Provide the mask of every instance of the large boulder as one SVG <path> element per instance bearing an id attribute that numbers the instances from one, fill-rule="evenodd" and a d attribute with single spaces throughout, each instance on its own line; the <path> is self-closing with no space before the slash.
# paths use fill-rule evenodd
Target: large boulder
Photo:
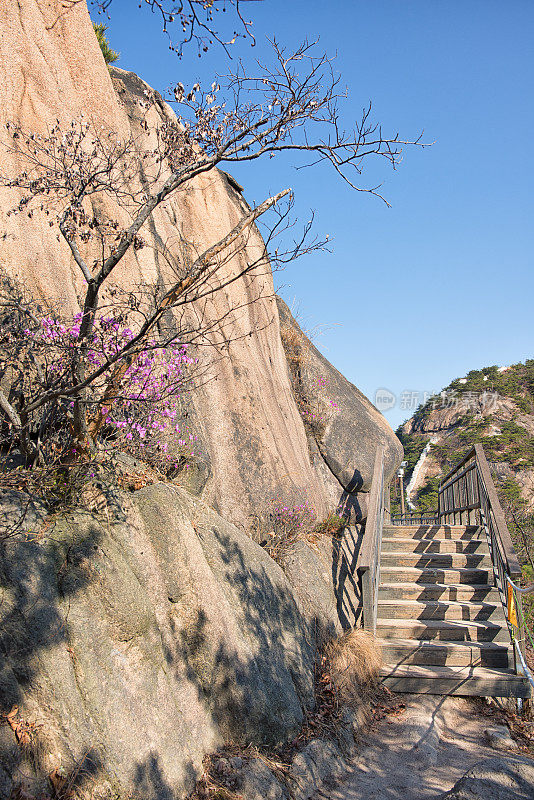
<path id="1" fill-rule="evenodd" d="M 54 773 L 70 775 L 79 767 L 101 791 L 111 786 L 120 796 L 183 797 L 202 770 L 202 757 L 224 741 L 273 745 L 293 736 L 302 722 L 304 710 L 313 703 L 314 649 L 307 625 L 283 571 L 260 546 L 187 492 L 170 484 L 153 484 L 131 495 L 101 488 L 100 517 L 77 509 L 54 520 L 33 506 L 16 534 L 4 540 L 1 552 L 1 650 L 5 657 L 0 676 L 3 714 L 19 706 L 17 718 L 36 725 L 39 762 L 32 781 L 38 785 Z M 22 757 L 10 729 L 2 729 L 1 760 L 13 776 Z M 7 498 L 11 509 L 16 505 L 13 495 Z"/>

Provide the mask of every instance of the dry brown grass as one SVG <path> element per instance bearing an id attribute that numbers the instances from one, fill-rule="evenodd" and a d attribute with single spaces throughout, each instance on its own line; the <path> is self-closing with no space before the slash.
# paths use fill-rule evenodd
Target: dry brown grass
<path id="1" fill-rule="evenodd" d="M 304 364 L 308 357 L 309 348 L 306 341 L 301 333 L 291 325 L 286 324 L 281 326 L 280 332 L 282 342 L 286 356 L 290 364 L 290 368 L 300 368 Z"/>
<path id="2" fill-rule="evenodd" d="M 328 662 L 331 680 L 342 701 L 349 705 L 359 704 L 366 695 L 376 688 L 379 678 L 379 672 L 382 661 L 380 648 L 372 634 L 360 628 L 354 628 L 340 638 L 329 643 L 326 647 L 325 655 Z"/>
<path id="3" fill-rule="evenodd" d="M 318 388 L 313 391 L 306 387 L 303 375 L 304 368 L 310 357 L 310 343 L 303 333 L 288 323 L 281 326 L 281 339 L 289 369 L 291 386 L 296 403 L 307 431 L 317 438 L 324 436 L 326 424 L 323 407 L 323 403 L 320 397 L 321 392 Z"/>
<path id="4" fill-rule="evenodd" d="M 314 510 L 306 505 L 302 504 L 300 506 L 288 507 L 284 513 L 275 514 L 271 512 L 266 519 L 256 516 L 251 527 L 254 539 L 260 542 L 271 558 L 284 568 L 288 557 L 294 552 L 295 546 L 298 542 L 304 542 L 320 553 L 319 546 L 324 538 L 341 538 L 348 521 L 334 512 L 330 513 L 322 521 L 317 522 Z"/>

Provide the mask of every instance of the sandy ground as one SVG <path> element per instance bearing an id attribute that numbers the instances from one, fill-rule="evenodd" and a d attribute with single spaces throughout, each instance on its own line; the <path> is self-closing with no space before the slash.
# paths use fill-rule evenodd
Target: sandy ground
<path id="1" fill-rule="evenodd" d="M 352 770 L 342 782 L 332 789 L 324 788 L 315 795 L 316 800 L 418 800 L 435 799 L 450 788 L 476 762 L 487 757 L 520 755 L 518 751 L 497 751 L 487 744 L 484 730 L 497 722 L 478 713 L 472 701 L 462 698 L 416 695 L 400 695 L 406 704 L 406 710 L 397 716 L 384 719 L 368 737 L 368 741 L 355 758 Z"/>

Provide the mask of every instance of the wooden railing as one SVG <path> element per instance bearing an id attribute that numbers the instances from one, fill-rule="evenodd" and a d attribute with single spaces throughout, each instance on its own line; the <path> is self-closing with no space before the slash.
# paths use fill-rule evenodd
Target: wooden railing
<path id="1" fill-rule="evenodd" d="M 476 445 L 441 481 L 438 496 L 438 515 L 442 524 L 473 525 L 480 525 L 480 501 L 477 470 L 477 452 L 481 452 L 484 462 L 488 465 L 481 445 Z"/>
<path id="2" fill-rule="evenodd" d="M 489 466 L 482 445 L 477 443 L 462 461 L 447 474 L 441 483 L 438 494 L 438 513 L 441 524 L 458 525 L 476 525 L 483 524 L 489 535 L 493 561 L 497 565 L 502 586 L 506 586 L 506 576 L 514 580 L 521 576 L 521 568 L 510 535 L 491 475 Z"/>
<path id="3" fill-rule="evenodd" d="M 518 585 L 521 574 L 521 569 L 497 494 L 490 470 L 482 445 L 477 443 L 461 462 L 452 469 L 442 480 L 438 495 L 438 512 L 440 524 L 453 525 L 483 525 L 488 539 L 496 582 L 506 614 L 516 658 L 516 668 L 520 668 L 530 681 L 534 680 L 526 665 L 525 656 L 525 627 L 521 604 L 521 590 Z"/>
<path id="4" fill-rule="evenodd" d="M 361 577 L 362 584 L 363 628 L 374 634 L 376 629 L 378 589 L 380 577 L 380 561 L 383 526 L 385 517 L 389 520 L 389 492 L 385 491 L 384 480 L 384 445 L 377 447 L 371 485 L 368 510 L 358 569 Z"/>

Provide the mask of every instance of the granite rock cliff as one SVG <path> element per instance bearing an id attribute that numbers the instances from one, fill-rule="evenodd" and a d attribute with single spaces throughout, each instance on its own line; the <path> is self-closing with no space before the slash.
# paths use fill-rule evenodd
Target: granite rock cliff
<path id="1" fill-rule="evenodd" d="M 306 498 L 320 517 L 333 509 L 345 494 L 367 489 L 373 450 L 379 440 L 387 441 L 391 465 L 401 452 L 389 426 L 365 398 L 336 372 L 334 392 L 345 412 L 330 424 L 317 452 L 312 446 L 312 458 L 303 423 L 292 394 L 280 332 L 279 315 L 270 274 L 237 280 L 204 306 L 201 313 L 212 321 L 224 318 L 232 344 L 223 350 L 203 348 L 205 379 L 192 401 L 191 421 L 200 440 L 196 488 L 207 502 L 243 529 L 250 526 L 251 515 L 264 511 L 269 498 L 279 498 L 294 504 Z M 116 68 L 107 69 L 92 30 L 85 2 L 67 5 L 59 0 L 10 0 L 0 8 L 2 102 L 0 112 L 0 171 L 13 175 L 19 168 L 5 129 L 6 121 L 20 123 L 26 131 L 44 132 L 58 120 L 64 126 L 84 114 L 96 128 L 103 126 L 126 138 L 131 134 L 143 149 L 155 144 L 155 131 L 162 122 L 174 117 L 171 108 L 136 75 Z M 199 251 L 219 240 L 237 223 L 247 206 L 235 183 L 217 170 L 194 180 L 154 213 L 142 233 L 149 246 L 127 254 L 113 279 L 122 287 L 169 281 L 169 265 L 160 255 L 162 243 L 172 250 L 173 242 L 188 241 Z M 66 243 L 58 239 L 44 217 L 5 216 L 16 199 L 15 189 L 1 189 L 1 228 L 3 237 L 0 267 L 23 282 L 28 290 L 67 310 L 75 310 L 82 287 Z M 247 258 L 254 258 L 262 245 L 256 230 L 248 242 L 247 251 L 236 256 L 228 268 L 235 274 Z M 221 339 L 221 332 L 216 325 L 208 335 L 214 345 Z M 110 206 L 108 214 L 120 218 L 120 211 Z M 366 420 L 363 429 L 354 419 Z"/>
<path id="2" fill-rule="evenodd" d="M 33 769 L 33 790 L 55 770 L 77 770 L 102 792 L 164 799 L 183 796 L 199 773 L 203 756 L 224 740 L 267 743 L 291 738 L 311 703 L 317 630 L 332 635 L 356 623 L 359 608 L 354 573 L 360 541 L 358 527 L 343 541 L 328 540 L 315 550 L 302 541 L 283 571 L 247 533 L 252 515 L 264 514 L 272 497 L 296 504 L 306 498 L 320 518 L 332 510 L 354 510 L 362 518 L 376 444 L 386 443 L 388 472 L 392 473 L 402 453 L 394 434 L 371 404 L 313 348 L 303 376 L 309 405 L 317 376 L 328 379 L 326 426 L 314 436 L 307 432 L 281 337 L 280 316 L 286 329 L 295 327 L 283 304 L 277 305 L 271 273 L 236 280 L 202 307 L 209 320 L 231 319 L 230 347 L 204 349 L 206 379 L 191 400 L 190 422 L 199 436 L 199 467 L 187 481 L 190 493 L 178 485 L 155 483 L 130 495 L 105 490 L 104 517 L 82 506 L 52 518 L 45 508 L 18 494 L 2 497 L 2 520 L 10 526 L 22 501 L 27 537 L 11 537 L 2 543 L 1 583 L 4 590 L 1 688 L 3 713 L 17 705 L 22 718 L 40 725 L 38 763 L 27 763 L 7 725 L 0 728 L 4 772 L 0 771 L 0 790 L 7 795 L 19 769 Z M 100 125 L 149 148 L 159 124 L 174 113 L 152 89 L 133 73 L 105 67 L 84 2 L 66 3 L 61 0 L 10 0 L 0 5 L 0 171 L 7 176 L 20 169 L 4 126 L 9 120 L 38 133 L 85 115 L 97 129 Z M 155 212 L 143 232 L 148 246 L 128 254 L 116 272 L 119 287 L 168 282 L 170 264 L 160 257 L 161 245 L 185 240 L 200 251 L 220 239 L 238 222 L 247 206 L 240 189 L 222 171 L 214 171 L 197 179 Z M 18 199 L 14 189 L 0 189 L 0 269 L 21 281 L 28 291 L 68 313 L 77 310 L 82 287 L 68 249 L 41 216 L 6 215 Z M 264 247 L 255 230 L 245 250 L 227 268 L 233 276 Z M 221 336 L 216 324 L 209 333 L 215 346 Z M 104 212 L 121 216 L 112 205 Z M 334 402 L 340 412 L 329 417 Z"/>

